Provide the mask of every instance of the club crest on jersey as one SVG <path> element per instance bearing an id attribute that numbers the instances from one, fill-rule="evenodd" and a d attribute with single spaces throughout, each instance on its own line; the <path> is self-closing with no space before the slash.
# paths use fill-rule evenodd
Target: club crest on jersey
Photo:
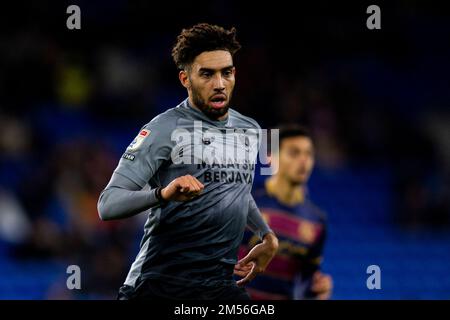
<path id="1" fill-rule="evenodd" d="M 203 138 L 202 141 L 204 145 L 210 145 L 211 143 L 211 139 L 209 138 Z"/>
<path id="2" fill-rule="evenodd" d="M 302 221 L 299 226 L 298 228 L 298 232 L 299 238 L 302 242 L 309 244 L 313 243 L 316 237 L 315 225 L 307 221 Z"/>
<path id="3" fill-rule="evenodd" d="M 129 150 L 133 151 L 138 149 L 146 138 L 149 136 L 151 131 L 146 129 L 143 129 L 136 137 L 131 143 L 128 147 L 127 150 Z"/>

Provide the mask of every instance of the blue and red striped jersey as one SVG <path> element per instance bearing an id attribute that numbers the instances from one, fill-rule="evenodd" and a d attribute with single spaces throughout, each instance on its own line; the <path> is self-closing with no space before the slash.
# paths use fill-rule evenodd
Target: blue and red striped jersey
<path id="1" fill-rule="evenodd" d="M 270 300 L 314 298 L 313 293 L 309 290 L 313 273 L 320 268 L 324 243 L 326 234 L 326 216 L 324 212 L 311 202 L 308 197 L 294 205 L 288 205 L 281 202 L 271 193 L 267 186 L 253 190 L 253 196 L 264 218 L 279 239 L 279 248 L 278 252 L 266 269 L 264 273 L 259 275 L 246 286 L 247 290 L 253 299 L 258 300 L 265 299 Z M 239 252 L 239 258 L 243 258 L 259 240 L 250 230 L 246 230 Z"/>

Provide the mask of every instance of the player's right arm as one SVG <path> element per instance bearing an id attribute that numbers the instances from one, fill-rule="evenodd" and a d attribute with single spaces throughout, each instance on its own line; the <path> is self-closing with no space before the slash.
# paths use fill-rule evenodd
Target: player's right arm
<path id="1" fill-rule="evenodd" d="M 136 138 L 130 145 L 120 160 L 107 186 L 100 195 L 97 207 L 99 215 L 102 220 L 109 220 L 127 218 L 167 201 L 186 201 L 191 199 L 203 190 L 203 185 L 195 178 L 191 176 L 183 176 L 175 179 L 165 187 L 160 189 L 160 197 L 157 188 L 150 190 L 142 190 L 165 160 L 169 160 L 173 146 L 171 135 L 176 120 L 165 117 L 159 116 L 142 128 Z"/>
<path id="2" fill-rule="evenodd" d="M 200 194 L 204 187 L 203 184 L 194 177 L 190 175 L 183 176 L 175 179 L 166 187 L 161 189 L 161 199 L 156 196 L 156 188 L 151 190 L 141 190 L 141 187 L 126 177 L 115 171 L 108 185 L 100 196 L 98 204 L 98 212 L 102 220 L 110 220 L 128 218 L 143 211 L 161 204 L 161 200 L 164 202 L 171 201 L 188 201 Z"/>
<path id="3" fill-rule="evenodd" d="M 97 207 L 100 218 L 105 221 L 108 220 L 121 219 L 129 217 L 155 206 L 159 204 L 159 200 L 156 196 L 156 189 L 150 190 L 140 190 L 143 189 L 139 185 L 120 173 L 114 172 L 109 183 L 100 195 Z"/>

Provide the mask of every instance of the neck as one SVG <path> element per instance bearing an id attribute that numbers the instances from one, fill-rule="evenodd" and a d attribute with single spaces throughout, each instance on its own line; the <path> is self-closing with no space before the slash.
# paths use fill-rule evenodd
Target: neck
<path id="1" fill-rule="evenodd" d="M 290 206 L 298 204 L 304 202 L 304 186 L 300 184 L 293 184 L 286 179 L 283 178 L 278 175 L 276 175 L 269 178 L 266 182 L 266 188 L 269 194 L 273 195 L 279 201 Z"/>
<path id="2" fill-rule="evenodd" d="M 209 116 L 205 114 L 202 110 L 195 105 L 191 97 L 191 95 L 189 95 L 188 100 L 191 107 L 199 111 L 200 112 L 204 113 L 208 118 Z M 227 119 L 228 115 L 228 112 L 223 115 L 219 117 L 215 118 L 212 118 L 210 119 L 222 121 Z"/>

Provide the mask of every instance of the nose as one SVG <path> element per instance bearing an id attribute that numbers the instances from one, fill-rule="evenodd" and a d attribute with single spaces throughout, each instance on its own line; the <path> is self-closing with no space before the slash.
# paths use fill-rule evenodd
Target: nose
<path id="1" fill-rule="evenodd" d="M 305 156 L 300 156 L 298 159 L 298 163 L 300 167 L 304 167 L 306 165 L 307 157 Z"/>
<path id="2" fill-rule="evenodd" d="M 222 91 L 225 90 L 224 80 L 221 74 L 219 74 L 215 76 L 214 81 L 214 90 L 218 91 Z"/>

